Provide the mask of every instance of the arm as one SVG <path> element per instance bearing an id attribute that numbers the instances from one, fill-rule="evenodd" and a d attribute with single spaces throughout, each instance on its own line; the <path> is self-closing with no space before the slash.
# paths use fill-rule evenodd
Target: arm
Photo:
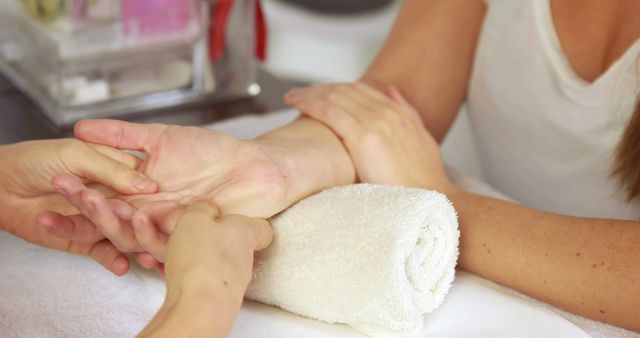
<path id="1" fill-rule="evenodd" d="M 405 0 L 394 27 L 375 60 L 361 80 L 382 92 L 390 85 L 396 86 L 418 110 L 424 124 L 438 142 L 442 141 L 455 118 L 465 97 L 474 58 L 474 55 L 484 16 L 485 9 L 484 0 Z M 322 99 L 332 95 L 336 86 L 328 86 L 320 95 Z M 304 111 L 315 107 L 301 106 L 285 97 L 286 102 Z"/>
<path id="2" fill-rule="evenodd" d="M 425 124 L 438 141 L 442 141 L 455 117 L 464 99 L 473 61 L 475 49 L 484 16 L 485 6 L 483 0 L 407 0 L 403 5 L 392 31 L 372 65 L 362 77 L 362 81 L 383 90 L 390 85 L 397 86 L 418 109 Z M 313 166 L 311 159 L 327 159 L 325 168 L 346 168 L 335 172 L 334 177 L 321 176 L 322 178 L 332 180 L 321 186 L 324 188 L 353 181 L 353 174 L 349 169 L 349 160 L 341 146 L 336 143 L 337 139 L 327 134 L 324 126 L 320 124 L 312 126 L 314 122 L 298 120 L 292 124 L 266 136 L 271 139 L 281 138 L 306 142 L 320 146 L 323 152 L 293 162 L 303 165 Z M 292 174 L 309 176 L 299 178 L 298 182 L 313 182 L 318 180 L 317 171 L 293 170 Z M 285 98 L 287 102 L 303 110 L 308 108 Z M 318 191 L 318 187 L 314 189 L 302 189 Z"/>
<path id="3" fill-rule="evenodd" d="M 215 133 L 163 126 L 139 126 L 108 121 L 84 121 L 75 126 L 76 136 L 84 141 L 120 148 L 141 150 L 151 154 L 142 166 L 145 173 L 163 184 L 161 190 L 168 191 L 136 204 L 139 209 L 148 210 L 149 200 L 167 202 L 154 211 L 163 213 L 175 206 L 175 201 L 196 196 L 204 197 L 221 206 L 224 211 L 254 216 L 269 217 L 306 196 L 326 188 L 355 182 L 355 172 L 352 162 L 337 136 L 321 123 L 307 118 L 301 118 L 289 125 L 262 136 L 250 144 L 230 140 Z M 422 118 L 440 138 L 444 136 L 462 100 L 467 83 L 476 42 L 484 11 L 483 0 L 411 0 L 406 2 L 396 26 L 375 63 L 363 79 L 382 87 L 385 83 L 394 83 L 408 90 L 414 88 L 419 91 L 409 93 L 419 101 L 423 112 Z M 136 244 L 121 237 L 119 224 L 114 217 L 99 219 L 93 215 L 85 213 L 105 234 L 113 242 L 128 252 Z M 108 214 L 108 206 L 93 192 L 87 192 L 94 200 L 102 214 Z M 152 255 L 162 259 L 162 244 Z M 85 210 L 82 200 L 74 204 L 80 211 Z M 286 100 L 303 111 L 309 108 Z M 412 65 L 409 71 L 401 72 L 407 65 Z M 163 238 L 156 238 L 153 242 L 164 242 Z M 164 232 L 169 234 L 169 230 L 165 225 Z"/>
<path id="4" fill-rule="evenodd" d="M 355 183 L 355 171 L 352 161 L 340 140 L 333 132 L 322 123 L 307 117 L 302 117 L 288 125 L 263 135 L 256 140 L 259 143 L 273 148 L 272 154 L 278 163 L 282 163 L 284 173 L 289 180 L 287 184 L 290 197 L 288 206 L 307 196 L 327 188 L 340 185 Z M 280 145 L 281 151 L 276 151 L 274 145 Z"/>
<path id="5" fill-rule="evenodd" d="M 390 88 L 387 97 L 365 85 L 360 84 L 344 88 L 324 104 L 332 108 L 328 114 L 321 111 L 309 111 L 310 115 L 328 125 L 340 136 L 354 161 L 360 179 L 366 182 L 392 184 L 439 190 L 448 196 L 458 212 L 461 233 L 460 266 L 469 271 L 577 314 L 634 330 L 640 330 L 640 268 L 640 222 L 572 217 L 542 212 L 511 203 L 460 191 L 446 176 L 437 143 L 428 131 L 418 123 L 419 114 L 395 88 Z M 303 91 L 297 100 L 316 100 L 309 88 L 310 98 Z"/>
<path id="6" fill-rule="evenodd" d="M 455 190 L 447 194 L 458 212 L 461 232 L 460 265 L 464 269 L 579 315 L 638 331 L 640 324 L 637 320 L 640 316 L 640 270 L 638 266 L 640 259 L 640 222 L 572 217 L 542 212 L 504 201 Z"/>

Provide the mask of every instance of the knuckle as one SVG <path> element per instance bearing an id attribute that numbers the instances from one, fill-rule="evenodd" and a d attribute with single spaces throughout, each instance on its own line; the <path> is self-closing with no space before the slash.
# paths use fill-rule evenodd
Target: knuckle
<path id="1" fill-rule="evenodd" d="M 124 175 L 128 174 L 131 170 L 127 165 L 122 162 L 116 161 L 114 161 L 111 168 L 110 168 L 112 173 L 116 175 Z"/>

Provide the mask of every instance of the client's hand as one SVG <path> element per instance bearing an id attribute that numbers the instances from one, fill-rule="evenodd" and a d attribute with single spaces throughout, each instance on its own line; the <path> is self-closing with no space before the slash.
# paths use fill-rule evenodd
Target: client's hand
<path id="1" fill-rule="evenodd" d="M 94 186 L 108 196 L 113 196 L 117 192 L 121 194 L 134 194 L 155 193 L 157 188 L 155 183 L 136 171 L 140 161 L 135 157 L 108 147 L 86 144 L 75 139 L 25 142 L 8 146 L 0 147 L 0 228 L 35 244 L 79 254 L 87 255 L 117 275 L 123 274 L 128 270 L 129 264 L 125 256 L 114 247 L 93 225 L 89 219 L 79 215 L 66 217 L 61 216 L 78 213 L 76 209 L 58 193 L 63 193 L 67 199 L 76 200 L 83 197 L 68 189 L 68 177 L 78 177 L 86 182 L 97 182 L 105 186 Z M 119 201 L 108 201 L 119 211 L 123 207 Z M 43 209 L 52 211 L 36 217 Z M 67 239 L 62 239 L 54 235 L 62 235 Z"/>
<path id="2" fill-rule="evenodd" d="M 265 248 L 271 242 L 272 234 L 270 226 L 266 221 L 231 214 L 218 219 L 220 212 L 207 203 L 197 201 L 184 212 L 169 240 L 165 266 L 167 289 L 166 299 L 160 311 L 140 335 L 144 337 L 151 336 L 167 336 L 226 337 L 230 332 L 252 274 L 254 251 Z"/>
<path id="3" fill-rule="evenodd" d="M 418 113 L 403 97 L 395 87 L 389 88 L 387 96 L 363 83 L 322 85 L 293 90 L 285 95 L 285 102 L 301 110 L 301 112 L 326 124 L 341 138 L 352 158 L 360 181 L 365 182 L 426 188 L 446 191 L 453 186 L 446 175 L 437 142 L 424 127 Z"/>
<path id="4" fill-rule="evenodd" d="M 133 224 L 151 231 L 131 231 L 127 222 L 123 222 L 118 213 L 98 192 L 82 187 L 81 182 L 75 182 L 74 189 L 84 190 L 85 199 L 70 200 L 86 217 L 90 218 L 120 250 L 130 252 L 141 251 L 139 245 L 157 259 L 163 262 L 166 241 L 181 213 L 182 206 L 190 203 L 195 199 L 204 199 L 220 207 L 223 214 L 233 213 L 266 218 L 282 210 L 300 198 L 296 193 L 287 190 L 290 177 L 282 160 L 291 148 L 275 142 L 241 141 L 220 133 L 200 128 L 159 125 L 144 125 L 108 120 L 88 120 L 79 122 L 75 127 L 76 136 L 85 141 L 117 148 L 143 151 L 146 156 L 139 169 L 149 177 L 159 182 L 159 192 L 152 195 L 142 195 L 124 198 L 127 202 L 139 209 L 131 217 Z M 137 255 L 138 261 L 148 269 L 157 265 L 149 256 Z M 156 224 L 160 231 L 153 231 L 147 224 Z"/>

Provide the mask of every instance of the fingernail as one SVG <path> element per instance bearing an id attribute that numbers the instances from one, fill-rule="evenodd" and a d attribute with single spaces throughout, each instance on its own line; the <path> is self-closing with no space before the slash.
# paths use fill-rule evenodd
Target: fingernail
<path id="1" fill-rule="evenodd" d="M 38 226 L 45 229 L 46 231 L 50 231 L 51 228 L 50 225 L 40 222 L 36 222 Z"/>
<path id="2" fill-rule="evenodd" d="M 133 182 L 133 186 L 138 190 L 140 191 L 144 191 L 148 188 L 153 184 L 153 182 L 147 178 L 141 175 L 135 178 Z"/>

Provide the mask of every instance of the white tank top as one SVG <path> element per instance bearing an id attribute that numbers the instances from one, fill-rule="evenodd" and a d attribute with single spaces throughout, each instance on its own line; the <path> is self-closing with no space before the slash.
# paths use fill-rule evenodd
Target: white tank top
<path id="1" fill-rule="evenodd" d="M 487 13 L 477 50 L 468 96 L 468 109 L 485 177 L 492 185 L 524 204 L 537 209 L 567 215 L 621 219 L 640 219 L 639 203 L 625 203 L 625 191 L 619 188 L 618 179 L 610 176 L 614 158 L 614 150 L 632 114 L 640 85 L 640 39 L 601 76 L 593 83 L 586 82 L 574 72 L 562 49 L 554 27 L 548 0 L 489 0 Z"/>

